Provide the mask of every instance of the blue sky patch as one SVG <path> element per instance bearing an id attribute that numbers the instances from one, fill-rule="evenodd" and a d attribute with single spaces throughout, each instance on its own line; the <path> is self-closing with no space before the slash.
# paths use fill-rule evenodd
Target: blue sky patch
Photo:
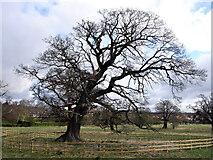
<path id="1" fill-rule="evenodd" d="M 58 5 L 58 2 L 56 1 L 52 1 L 50 2 L 53 6 Z"/>
<path id="2" fill-rule="evenodd" d="M 31 4 L 29 2 L 25 2 L 23 3 L 19 3 L 21 6 L 21 12 L 23 13 L 27 13 L 29 8 L 29 4 Z"/>
<path id="3" fill-rule="evenodd" d="M 34 5 L 34 9 L 38 12 L 39 12 L 40 15 L 44 16 L 48 16 L 51 8 L 54 6 L 58 5 L 58 2 L 56 1 L 50 1 L 48 2 L 42 3 L 38 3 Z"/>
<path id="4" fill-rule="evenodd" d="M 41 15 L 44 16 L 48 16 L 51 8 L 54 6 L 58 5 L 59 4 L 55 1 L 50 1 L 52 2 L 37 3 L 32 3 L 26 2 L 22 3 L 21 12 L 26 14 L 32 9 L 33 9 Z"/>
<path id="5" fill-rule="evenodd" d="M 60 33 L 56 35 L 63 38 L 65 37 L 69 34 L 65 33 Z"/>
<path id="6" fill-rule="evenodd" d="M 206 14 L 211 11 L 211 2 L 196 2 L 194 5 L 193 10 L 192 8 L 192 12 L 194 12 L 202 8 L 203 8 L 203 13 Z"/>
<path id="7" fill-rule="evenodd" d="M 198 58 L 200 56 L 204 54 L 211 54 L 210 50 L 209 53 L 207 50 L 206 52 L 202 51 L 199 51 L 195 50 L 197 51 L 187 52 L 186 51 L 186 55 L 193 59 L 194 60 Z"/>
<path id="8" fill-rule="evenodd" d="M 49 10 L 49 8 L 48 7 L 44 7 L 39 5 L 35 5 L 34 8 L 35 10 L 39 12 L 42 16 L 48 16 Z"/>

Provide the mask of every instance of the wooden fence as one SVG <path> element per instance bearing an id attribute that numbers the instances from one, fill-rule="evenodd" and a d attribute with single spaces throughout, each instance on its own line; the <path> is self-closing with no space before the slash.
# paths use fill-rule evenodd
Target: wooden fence
<path id="1" fill-rule="evenodd" d="M 29 151 L 32 153 L 39 152 L 43 152 L 44 154 L 48 154 L 52 152 L 57 153 L 77 153 L 75 152 L 82 153 L 91 153 L 89 152 L 98 153 L 119 153 L 142 152 L 148 152 L 163 151 L 178 150 L 198 148 L 209 147 L 213 145 L 212 141 L 213 139 L 211 138 L 200 139 L 186 140 L 162 141 L 148 141 L 132 143 L 122 143 L 90 142 L 56 142 L 46 141 L 50 137 L 56 137 L 57 133 L 48 134 L 48 133 L 29 133 L 27 137 L 23 135 L 27 133 L 20 134 L 16 132 L 13 134 L 7 135 L 7 133 L 2 133 L 3 139 L 3 149 L 21 151 L 19 152 L 25 151 Z"/>

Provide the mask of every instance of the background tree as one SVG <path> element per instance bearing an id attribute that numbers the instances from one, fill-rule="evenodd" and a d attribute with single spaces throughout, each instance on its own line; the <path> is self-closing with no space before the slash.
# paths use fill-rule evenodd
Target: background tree
<path id="1" fill-rule="evenodd" d="M 0 96 L 4 96 L 5 95 L 7 91 L 6 92 L 5 87 L 9 86 L 8 85 L 3 83 L 0 79 Z"/>
<path id="2" fill-rule="evenodd" d="M 16 125 L 20 116 L 20 114 L 21 116 L 23 112 L 24 111 L 15 104 L 11 104 L 5 103 L 3 104 L 2 105 L 2 119 L 3 123 L 5 122 L 9 122 L 10 125 Z"/>
<path id="3" fill-rule="evenodd" d="M 126 114 L 128 114 L 127 118 L 130 123 L 135 125 L 141 129 L 150 129 L 155 130 L 155 129 L 150 126 L 155 122 L 153 121 L 155 121 L 151 115 L 151 110 L 148 108 L 144 108 L 144 107 L 139 110 L 132 110 L 128 113 Z M 145 128 L 144 127 L 145 125 Z"/>
<path id="4" fill-rule="evenodd" d="M 196 113 L 197 116 L 196 116 L 199 121 L 202 122 L 211 124 L 212 128 L 212 132 L 213 130 L 213 93 L 212 91 L 209 97 L 204 96 L 206 95 L 201 94 L 199 95 L 199 99 L 197 100 L 195 105 L 193 106 L 189 106 L 189 108 L 193 109 Z"/>
<path id="5" fill-rule="evenodd" d="M 162 20 L 155 13 L 129 9 L 121 9 L 119 10 L 103 10 L 99 12 L 102 17 L 100 21 L 94 22 L 88 20 L 84 20 L 75 27 L 70 35 L 62 37 L 58 36 L 47 39 L 48 47 L 39 57 L 34 60 L 35 64 L 31 66 L 22 65 L 17 69 L 17 73 L 24 75 L 34 80 L 34 84 L 31 89 L 35 97 L 54 108 L 55 113 L 66 118 L 68 122 L 67 129 L 64 135 L 60 136 L 56 141 L 67 141 L 80 140 L 80 128 L 82 120 L 89 110 L 96 107 L 102 106 L 110 110 L 111 105 L 107 103 L 120 99 L 128 100 L 131 104 L 126 108 L 122 108 L 123 111 L 138 110 L 137 107 L 141 103 L 139 95 L 142 99 L 148 87 L 155 83 L 162 82 L 171 86 L 172 94 L 176 90 L 181 91 L 187 82 L 194 83 L 205 80 L 206 74 L 205 70 L 197 69 L 194 62 L 186 56 L 184 47 L 177 39 L 171 30 L 167 28 Z"/>
<path id="6" fill-rule="evenodd" d="M 193 113 L 182 112 L 178 114 L 178 120 L 180 124 L 185 124 L 186 125 L 192 122 L 193 118 L 194 113 L 193 115 Z"/>
<path id="7" fill-rule="evenodd" d="M 158 103 L 157 103 L 155 108 L 156 112 L 160 113 L 162 115 L 162 119 L 164 123 L 163 128 L 166 129 L 168 128 L 167 124 L 170 118 L 173 114 L 175 114 L 181 110 L 178 107 L 168 100 L 162 100 Z"/>
<path id="8" fill-rule="evenodd" d="M 123 102 L 118 100 L 117 102 L 116 100 L 112 102 L 114 103 L 109 104 L 112 106 L 106 108 L 100 107 L 102 108 L 98 108 L 91 113 L 93 113 L 91 118 L 92 118 L 93 123 L 98 126 L 99 126 L 104 129 L 108 127 L 109 127 L 111 131 L 116 132 L 121 132 L 121 130 L 118 130 L 118 125 L 125 124 L 127 123 L 126 112 L 128 112 L 128 110 L 124 111 L 123 107 L 124 108 L 127 108 L 122 105 L 126 105 Z M 118 109 L 119 107 L 119 111 Z"/>
<path id="9" fill-rule="evenodd" d="M 172 114 L 169 121 L 171 124 L 173 129 L 174 129 L 178 126 L 181 121 L 179 118 L 179 116 L 176 112 L 176 114 Z"/>
<path id="10" fill-rule="evenodd" d="M 25 100 L 25 99 L 18 101 L 13 101 L 9 99 L 10 100 L 6 100 L 6 102 L 2 104 L 2 120 L 5 121 L 9 122 L 13 125 L 15 125 L 19 122 L 17 121 L 25 121 L 29 122 L 29 125 L 34 125 L 35 123 L 35 117 L 39 117 L 45 113 L 46 111 L 43 105 L 40 105 L 40 103 L 37 103 L 36 105 L 35 101 L 31 100 Z"/>
<path id="11" fill-rule="evenodd" d="M 108 126 L 109 128 L 109 124 L 110 118 L 112 114 L 111 112 L 106 109 L 102 108 L 97 108 L 99 109 L 93 110 L 94 111 L 90 113 L 90 117 L 94 125 L 98 126 L 105 130 Z"/>

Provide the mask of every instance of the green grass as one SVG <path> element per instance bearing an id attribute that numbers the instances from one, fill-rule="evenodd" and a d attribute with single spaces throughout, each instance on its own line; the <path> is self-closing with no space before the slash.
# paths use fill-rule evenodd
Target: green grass
<path id="1" fill-rule="evenodd" d="M 156 152 L 135 153 L 124 153 L 126 154 L 118 153 L 105 154 L 97 153 L 84 153 L 86 154 L 80 153 L 63 153 L 59 151 L 55 153 L 50 153 L 47 155 L 38 152 L 32 153 L 24 151 L 20 152 L 18 150 L 16 151 L 11 150 L 10 152 L 9 150 L 5 156 L 4 151 L 3 149 L 3 158 L 39 158 L 37 157 L 44 158 L 95 158 L 99 157 L 104 158 L 211 158 L 211 148 L 201 148 L 203 149 L 184 150 L 178 151 L 180 150 L 170 151 L 167 153 L 166 151 Z"/>
<path id="2" fill-rule="evenodd" d="M 182 151 L 177 150 L 173 151 L 169 151 L 168 154 L 166 151 L 158 152 L 153 152 L 155 153 L 151 152 L 147 153 L 143 154 L 145 153 L 140 154 L 140 156 L 136 158 L 143 158 L 141 157 L 146 158 L 211 158 L 211 148 L 203 148 L 205 149 L 201 149 L 185 150 L 180 150 Z"/>
<path id="3" fill-rule="evenodd" d="M 155 132 L 148 130 L 141 130 L 134 126 L 128 126 L 130 131 L 127 135 L 126 133 L 119 134 L 111 132 L 109 129 L 103 130 L 99 127 L 93 126 L 82 126 L 81 131 L 81 137 L 87 141 L 100 142 L 137 142 L 142 141 L 165 140 L 174 140 L 193 139 L 211 137 L 211 125 L 181 125 L 174 129 L 160 129 L 162 127 L 159 125 L 155 126 L 155 128 L 159 128 L 159 132 Z M 171 151 L 167 152 L 163 151 L 159 152 L 133 153 L 129 154 L 125 153 L 121 154 L 110 154 L 88 153 L 83 154 L 75 153 L 64 153 L 59 150 L 54 153 L 52 152 L 46 155 L 44 152 L 40 152 L 32 153 L 23 149 L 22 148 L 21 153 L 18 148 L 11 150 L 7 147 L 3 147 L 3 158 L 28 158 L 26 157 L 35 158 L 39 157 L 44 158 L 44 157 L 49 158 L 95 158 L 99 157 L 110 158 L 145 158 L 151 158 L 155 157 L 162 158 L 174 158 L 172 157 L 181 158 L 210 158 L 211 154 L 211 148 L 193 149 L 194 150 Z M 55 141 L 53 140 L 58 137 L 66 131 L 66 126 L 41 126 L 37 127 L 2 127 L 3 135 L 3 144 L 5 136 L 4 135 L 6 130 L 14 130 L 12 131 L 8 131 L 8 137 L 14 136 L 19 132 L 22 140 L 28 141 L 30 135 L 34 137 L 35 143 L 39 143 L 43 145 L 47 142 Z M 35 136 L 38 132 L 44 132 L 43 137 L 37 137 Z M 17 143 L 20 138 L 17 138 Z M 48 134 L 48 137 L 44 136 Z M 35 135 L 32 134 L 33 132 Z M 119 126 L 121 128 L 123 127 Z"/>

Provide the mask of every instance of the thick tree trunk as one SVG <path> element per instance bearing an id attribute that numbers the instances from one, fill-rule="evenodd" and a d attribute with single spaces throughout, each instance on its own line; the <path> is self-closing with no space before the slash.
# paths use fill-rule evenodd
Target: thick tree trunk
<path id="1" fill-rule="evenodd" d="M 66 132 L 54 141 L 61 142 L 68 142 L 79 141 L 83 141 L 80 137 L 80 132 L 81 122 L 83 118 L 83 116 L 75 115 L 74 115 L 68 123 Z"/>
<path id="2" fill-rule="evenodd" d="M 81 123 L 83 119 L 84 115 L 86 115 L 88 108 L 86 103 L 85 105 L 86 99 L 86 92 L 83 92 L 80 99 L 78 104 L 72 112 L 71 107 L 68 107 L 68 114 L 69 120 L 65 134 L 64 134 L 55 140 L 58 142 L 68 142 L 79 141 L 83 141 L 80 137 L 80 131 Z"/>
<path id="3" fill-rule="evenodd" d="M 164 122 L 163 129 L 167 129 L 167 120 L 164 120 Z"/>
<path id="4" fill-rule="evenodd" d="M 112 118 L 110 118 L 110 127 L 111 131 L 114 131 L 114 124 Z"/>

